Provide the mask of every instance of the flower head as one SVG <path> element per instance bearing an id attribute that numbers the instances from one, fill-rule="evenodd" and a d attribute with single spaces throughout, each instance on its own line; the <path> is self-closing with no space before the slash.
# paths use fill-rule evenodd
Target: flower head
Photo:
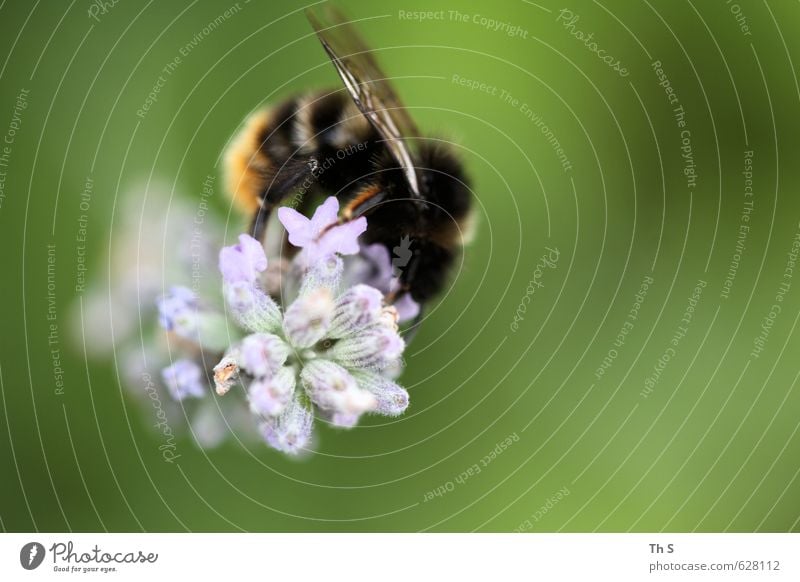
<path id="1" fill-rule="evenodd" d="M 265 271 L 267 267 L 267 259 L 261 244 L 253 238 L 246 234 L 240 234 L 239 243 L 233 246 L 225 247 L 220 251 L 219 266 L 224 281 L 230 284 L 240 282 L 255 283 L 259 273 Z"/>
<path id="2" fill-rule="evenodd" d="M 288 445 L 281 435 L 293 434 L 292 442 L 303 440 L 305 421 L 300 422 L 300 405 L 290 404 L 300 391 L 311 404 L 335 426 L 349 428 L 356 425 L 361 415 L 371 412 L 392 415 L 402 414 L 408 402 L 408 395 L 402 388 L 382 376 L 382 371 L 399 363 L 405 345 L 396 328 L 396 313 L 393 308 L 383 306 L 380 292 L 363 284 L 349 289 L 334 299 L 331 289 L 321 287 L 300 295 L 286 309 L 280 329 L 274 333 L 258 332 L 246 336 L 215 368 L 218 393 L 224 393 L 233 377 L 241 370 L 249 377 L 248 395 L 252 411 L 267 420 L 261 429 L 269 445 L 294 455 L 301 447 Z M 294 411 L 293 421 L 289 422 L 288 410 Z"/>
<path id="3" fill-rule="evenodd" d="M 269 263 L 262 243 L 243 233 L 236 244 L 220 250 L 219 263 L 227 309 L 243 332 L 238 336 L 236 327 L 219 334 L 226 345 L 217 349 L 224 355 L 212 371 L 217 394 L 226 395 L 237 381 L 245 387 L 250 410 L 260 418 L 260 433 L 268 445 L 293 456 L 311 447 L 314 414 L 341 428 L 353 428 L 364 414 L 376 413 L 394 416 L 402 413 L 408 405 L 408 393 L 388 377 L 397 375 L 405 345 L 397 329 L 398 311 L 394 306 L 386 306 L 384 294 L 391 284 L 391 265 L 384 250 L 380 277 L 372 279 L 386 290 L 358 282 L 345 281 L 343 256 L 359 253 L 358 237 L 366 228 L 366 218 L 343 222 L 338 219 L 338 200 L 330 196 L 309 219 L 289 208 L 281 208 L 277 214 L 288 232 L 290 242 L 301 249 L 290 264 L 281 266 L 281 307 L 261 286 Z M 203 322 L 214 314 L 200 306 L 191 290 L 176 287 L 158 303 L 163 326 L 182 336 L 197 338 L 205 328 Z M 180 396 L 195 395 L 202 376 L 188 375 L 188 368 L 180 382 L 169 376 Z"/>

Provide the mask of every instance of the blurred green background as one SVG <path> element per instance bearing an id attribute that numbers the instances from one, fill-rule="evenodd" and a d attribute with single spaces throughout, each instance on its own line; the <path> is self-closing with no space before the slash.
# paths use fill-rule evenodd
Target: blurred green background
<path id="1" fill-rule="evenodd" d="M 85 246 L 88 278 L 103 290 L 121 272 L 136 271 L 137 248 L 126 249 L 132 260 L 110 266 L 106 255 L 114 233 L 145 192 L 169 226 L 177 199 L 197 208 L 206 176 L 219 176 L 221 151 L 244 117 L 255 108 L 305 90 L 336 85 L 337 79 L 297 2 L 109 2 L 33 3 L 11 0 L 0 4 L 0 149 L 0 218 L 3 253 L 0 448 L 0 525 L 7 531 L 109 530 L 410 531 L 784 531 L 800 529 L 800 389 L 798 379 L 800 276 L 791 253 L 800 228 L 800 94 L 795 66 L 800 60 L 800 4 L 787 2 L 525 2 L 340 2 L 359 26 L 424 132 L 456 141 L 472 176 L 480 217 L 478 234 L 448 292 L 411 347 L 403 380 L 413 398 L 407 415 L 392 423 L 378 418 L 348 432 L 319 428 L 319 452 L 303 462 L 290 460 L 260 444 L 230 438 L 218 448 L 202 450 L 185 431 L 177 441 L 177 462 L 164 463 L 153 413 L 124 381 L 116 351 L 98 360 L 75 332 L 79 254 Z M 245 224 L 230 208 L 217 177 L 209 204 L 233 237 Z M 165 80 L 151 109 L 137 115 L 161 74 Z M 132 302 L 126 309 L 152 322 L 152 304 Z M 636 319 L 629 317 L 643 281 L 651 279 Z M 559 250 L 553 266 L 536 268 L 547 247 Z M 747 151 L 752 152 L 752 191 L 745 191 Z M 419 21 L 413 11 L 441 11 L 436 19 Z M 80 206 L 88 177 L 92 183 L 89 206 Z M 185 421 L 179 407 L 168 414 L 175 427 Z M 107 349 L 120 338 L 107 333 L 99 340 Z M 706 283 L 697 301 L 690 299 L 699 280 Z M 486 85 L 471 90 L 460 78 Z"/>

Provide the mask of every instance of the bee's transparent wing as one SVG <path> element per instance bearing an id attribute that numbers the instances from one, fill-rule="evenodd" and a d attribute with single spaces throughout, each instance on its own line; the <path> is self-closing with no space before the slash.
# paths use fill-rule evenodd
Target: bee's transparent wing
<path id="1" fill-rule="evenodd" d="M 413 137 L 418 135 L 415 125 L 371 54 L 370 50 L 350 22 L 329 4 L 321 10 L 307 10 L 307 16 L 355 104 L 385 141 L 387 148 L 403 171 L 413 194 L 419 194 L 417 178 L 410 149 L 403 137 Z"/>

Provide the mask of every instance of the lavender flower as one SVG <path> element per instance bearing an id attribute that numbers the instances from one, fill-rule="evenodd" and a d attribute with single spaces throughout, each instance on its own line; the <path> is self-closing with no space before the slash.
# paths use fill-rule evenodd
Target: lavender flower
<path id="1" fill-rule="evenodd" d="M 261 431 L 268 445 L 290 454 L 297 454 L 308 447 L 311 439 L 314 411 L 334 425 L 347 428 L 355 426 L 363 414 L 373 412 L 390 415 L 402 414 L 408 404 L 408 392 L 385 376 L 398 367 L 405 345 L 397 330 L 398 310 L 384 305 L 384 294 L 376 288 L 361 284 L 339 291 L 343 269 L 342 255 L 359 252 L 358 237 L 366 227 L 366 219 L 340 224 L 337 217 L 338 201 L 331 197 L 309 219 L 288 208 L 279 209 L 279 217 L 289 233 L 289 241 L 302 249 L 286 272 L 299 281 L 296 297 L 286 297 L 283 310 L 259 288 L 259 275 L 269 267 L 263 247 L 246 235 L 240 235 L 238 244 L 221 250 L 220 259 L 228 307 L 249 334 L 228 349 L 225 356 L 215 368 L 215 381 L 219 395 L 226 393 L 237 379 L 246 384 L 251 410 L 262 418 Z"/>
<path id="2" fill-rule="evenodd" d="M 398 313 L 399 321 L 407 321 L 415 318 L 420 312 L 420 305 L 411 297 L 410 293 L 403 293 L 393 304 Z"/>
<path id="3" fill-rule="evenodd" d="M 202 398 L 205 394 L 204 385 L 202 379 L 202 369 L 198 364 L 190 360 L 178 360 L 170 366 L 162 370 L 162 378 L 165 384 L 174 400 L 181 401 L 185 398 L 189 397 Z"/>
<path id="4" fill-rule="evenodd" d="M 219 267 L 224 280 L 228 283 L 245 282 L 254 284 L 259 273 L 267 269 L 267 260 L 262 245 L 251 237 L 242 233 L 239 237 L 239 244 L 223 248 L 220 253 Z"/>
<path id="5" fill-rule="evenodd" d="M 249 391 L 249 398 L 251 405 L 251 410 L 256 414 L 264 416 L 275 416 L 283 412 L 292 399 L 294 393 L 296 381 L 294 369 L 288 367 L 283 367 L 271 377 L 258 379 L 251 383 Z"/>
<path id="6" fill-rule="evenodd" d="M 224 354 L 212 372 L 217 395 L 225 395 L 239 382 L 248 398 L 250 411 L 260 418 L 259 431 L 268 445 L 293 456 L 311 448 L 314 415 L 338 427 L 353 428 L 364 414 L 375 413 L 396 416 L 408 407 L 408 393 L 391 379 L 400 371 L 405 344 L 397 331 L 398 309 L 385 305 L 384 295 L 398 284 L 386 251 L 369 247 L 372 258 L 379 261 L 370 278 L 364 271 L 364 249 L 357 240 L 366 228 L 366 218 L 340 222 L 336 197 L 330 197 L 308 219 L 290 208 L 280 208 L 278 215 L 291 243 L 301 249 L 290 262 L 278 258 L 271 270 L 263 245 L 245 233 L 239 236 L 236 244 L 220 249 L 219 262 L 225 306 L 238 326 L 228 326 L 222 314 L 206 307 L 189 288 L 175 287 L 158 300 L 159 320 L 166 330 L 205 349 Z M 203 371 L 193 361 L 183 360 L 164 370 L 163 380 L 176 400 L 205 394 Z M 348 256 L 348 268 L 362 262 L 361 278 L 346 274 L 344 256 Z M 282 307 L 266 292 L 281 291 Z M 361 283 L 366 279 L 381 287 Z M 281 287 L 275 290 L 276 273 Z"/>
<path id="7" fill-rule="evenodd" d="M 260 378 L 270 378 L 282 367 L 290 352 L 290 347 L 274 334 L 256 333 L 245 337 L 241 344 L 240 350 L 242 367 L 255 377 Z"/>
<path id="8" fill-rule="evenodd" d="M 159 314 L 159 323 L 168 331 L 174 331 L 177 335 L 192 339 L 198 330 L 197 303 L 194 293 L 187 287 L 173 286 L 168 293 L 158 298 L 157 303 Z"/>
<path id="9" fill-rule="evenodd" d="M 219 254 L 219 266 L 223 279 L 223 292 L 229 308 L 236 321 L 248 331 L 271 330 L 277 328 L 279 321 L 279 310 L 276 303 L 259 287 L 259 275 L 267 269 L 268 263 L 262 245 L 248 235 L 240 234 L 238 244 L 222 248 Z"/>
<path id="10" fill-rule="evenodd" d="M 168 293 L 158 298 L 157 303 L 159 314 L 159 322 L 165 330 L 172 332 L 179 337 L 197 344 L 202 347 L 214 350 L 223 350 L 227 342 L 225 334 L 226 324 L 224 317 L 220 314 L 202 307 L 199 303 L 193 291 L 185 287 L 173 286 Z"/>
<path id="11" fill-rule="evenodd" d="M 339 203 L 336 197 L 330 197 L 318 208 L 310 220 L 292 208 L 284 207 L 278 210 L 279 219 L 288 232 L 289 242 L 295 246 L 302 248 L 305 261 L 309 264 L 315 264 L 332 255 L 351 255 L 359 252 L 358 236 L 366 230 L 366 218 L 362 217 L 342 224 L 338 220 Z"/>
<path id="12" fill-rule="evenodd" d="M 271 418 L 261 423 L 260 430 L 266 442 L 274 448 L 288 454 L 296 455 L 306 450 L 312 438 L 313 418 L 313 412 L 301 403 L 299 397 L 294 397 L 280 415 Z"/>
<path id="13" fill-rule="evenodd" d="M 394 265 L 387 248 L 382 244 L 361 245 L 358 260 L 351 268 L 350 278 L 375 288 L 383 294 L 396 293 L 400 287 L 399 276 L 400 272 L 399 267 Z M 409 293 L 401 293 L 398 298 L 393 304 L 397 311 L 400 322 L 408 321 L 416 317 L 420 311 L 420 305 L 413 300 Z M 409 250 L 395 247 L 396 251 L 404 250 L 406 254 L 411 254 Z M 406 264 L 410 257 L 404 256 L 402 262 Z"/>
<path id="14" fill-rule="evenodd" d="M 312 360 L 305 365 L 300 375 L 300 379 L 312 401 L 320 408 L 331 412 L 356 416 L 375 409 L 377 403 L 373 395 L 359 387 L 355 379 L 345 368 L 334 362 L 320 358 Z"/>

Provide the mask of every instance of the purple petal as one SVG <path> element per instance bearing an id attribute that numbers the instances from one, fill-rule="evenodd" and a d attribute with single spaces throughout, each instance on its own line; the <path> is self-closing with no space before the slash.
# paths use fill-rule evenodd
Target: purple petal
<path id="1" fill-rule="evenodd" d="M 331 196 L 326 199 L 324 203 L 317 208 L 311 220 L 311 230 L 315 238 L 326 227 L 334 223 L 338 220 L 339 202 L 336 197 Z"/>
<path id="2" fill-rule="evenodd" d="M 258 273 L 264 271 L 267 266 L 267 260 L 262 245 L 248 234 L 240 234 L 239 239 L 239 244 L 222 248 L 219 255 L 219 268 L 224 280 L 230 283 L 245 281 L 252 283 L 256 280 Z"/>
<path id="3" fill-rule="evenodd" d="M 233 245 L 229 247 L 224 247 L 220 250 L 219 257 L 219 268 L 224 280 L 232 282 L 248 281 L 248 271 L 246 267 L 240 259 L 241 255 Z"/>
<path id="4" fill-rule="evenodd" d="M 239 246 L 240 246 L 244 255 L 245 255 L 256 270 L 260 272 L 264 271 L 267 267 L 267 259 L 262 244 L 251 236 L 247 234 L 239 234 Z"/>
<path id="5" fill-rule="evenodd" d="M 341 428 L 351 428 L 355 427 L 360 419 L 361 414 L 353 414 L 337 412 L 333 412 L 330 416 L 330 421 L 332 425 Z"/>
<path id="6" fill-rule="evenodd" d="M 287 231 L 289 242 L 295 246 L 300 247 L 304 247 L 312 241 L 314 234 L 312 231 L 312 224 L 310 220 L 292 208 L 284 207 L 278 208 L 278 216 L 279 220 Z"/>
<path id="7" fill-rule="evenodd" d="M 397 311 L 399 321 L 402 322 L 415 318 L 420 312 L 420 306 L 417 302 L 413 300 L 410 293 L 405 293 L 393 304 Z"/>
<path id="8" fill-rule="evenodd" d="M 175 331 L 179 336 L 190 338 L 195 334 L 198 326 L 197 321 L 199 311 L 196 298 L 193 292 L 189 288 L 178 286 L 172 286 L 168 293 L 158 298 L 157 303 L 160 324 L 166 331 Z"/>
<path id="9" fill-rule="evenodd" d="M 162 378 L 170 393 L 174 400 L 180 401 L 188 397 L 192 397 L 201 398 L 205 395 L 205 391 L 202 379 L 202 372 L 200 366 L 193 361 L 184 359 L 177 361 L 170 366 L 162 370 Z"/>
<path id="10" fill-rule="evenodd" d="M 391 280 L 393 276 L 393 271 L 390 257 L 388 249 L 382 244 L 378 243 L 368 245 L 362 245 L 360 249 L 360 253 L 367 263 L 369 268 L 362 281 L 363 283 L 376 288 L 385 293 L 389 293 Z"/>
<path id="11" fill-rule="evenodd" d="M 367 228 L 366 218 L 360 217 L 354 220 L 332 228 L 325 233 L 318 242 L 318 254 L 321 256 L 337 253 L 344 255 L 351 255 L 359 252 L 358 238 Z"/>

